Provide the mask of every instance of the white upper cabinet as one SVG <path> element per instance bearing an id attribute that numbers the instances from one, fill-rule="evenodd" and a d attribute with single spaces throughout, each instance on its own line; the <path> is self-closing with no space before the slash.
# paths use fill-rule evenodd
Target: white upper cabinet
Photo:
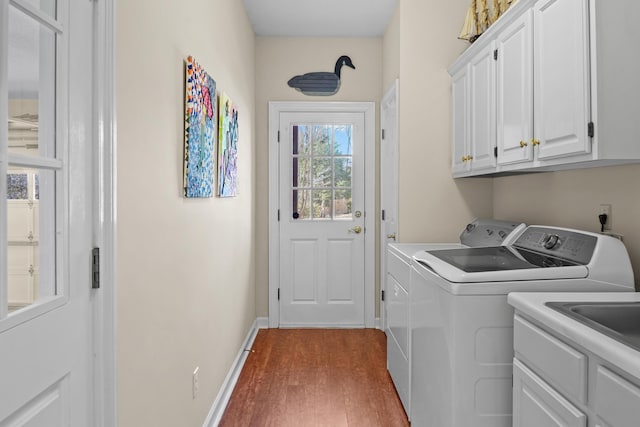
<path id="1" fill-rule="evenodd" d="M 471 60 L 469 71 L 470 99 L 470 157 L 469 162 L 472 170 L 481 170 L 486 169 L 495 170 L 496 162 L 494 151 L 496 144 L 496 128 L 495 113 L 496 93 L 495 89 L 496 79 L 496 68 L 494 56 L 494 44 L 490 43 Z"/>
<path id="2" fill-rule="evenodd" d="M 487 46 L 476 54 L 467 65 L 457 72 L 452 78 L 453 136 L 452 162 L 454 174 L 467 174 L 479 171 L 495 171 L 496 161 L 494 151 L 496 144 L 495 108 L 496 96 L 495 88 L 496 78 L 496 69 L 494 57 L 494 43 Z"/>
<path id="3" fill-rule="evenodd" d="M 468 163 L 469 149 L 469 111 L 470 107 L 468 87 L 468 66 L 464 66 L 457 74 L 452 75 L 452 118 L 453 122 L 452 131 L 452 165 L 454 174 L 459 174 L 464 173 L 470 170 L 470 164 Z"/>
<path id="4" fill-rule="evenodd" d="M 457 177 L 506 172 L 556 170 L 640 162 L 640 104 L 635 99 L 640 92 L 640 56 L 635 55 L 640 29 L 633 17 L 640 17 L 640 2 L 632 0 L 612 0 L 605 2 L 591 0 L 519 0 L 448 68 L 453 78 L 453 126 L 454 142 L 453 175 Z M 460 129 L 465 129 L 465 149 L 458 138 Z M 456 92 L 464 84 L 465 96 Z"/>
<path id="5" fill-rule="evenodd" d="M 497 131 L 498 165 L 533 161 L 533 82 L 532 78 L 533 64 L 533 32 L 532 11 L 527 11 L 497 36 L 496 44 L 497 48 Z"/>
<path id="6" fill-rule="evenodd" d="M 591 152 L 591 139 L 588 133 L 590 118 L 589 57 L 588 53 L 589 43 L 587 0 L 540 0 L 534 4 L 534 135 L 539 142 L 537 159 L 547 159 Z"/>

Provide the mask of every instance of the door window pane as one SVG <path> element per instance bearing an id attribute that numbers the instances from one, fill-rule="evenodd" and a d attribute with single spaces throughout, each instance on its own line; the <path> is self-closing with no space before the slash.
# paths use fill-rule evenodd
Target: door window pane
<path id="1" fill-rule="evenodd" d="M 293 157 L 293 187 L 310 187 L 311 181 L 311 157 Z"/>
<path id="2" fill-rule="evenodd" d="M 311 190 L 293 190 L 293 213 L 292 218 L 296 220 L 306 220 L 311 219 Z"/>
<path id="3" fill-rule="evenodd" d="M 56 0 L 24 0 L 33 6 L 38 9 L 44 12 L 52 18 L 56 18 L 56 7 L 57 3 Z"/>
<path id="4" fill-rule="evenodd" d="M 313 218 L 323 220 L 328 219 L 332 219 L 332 190 L 317 190 L 313 192 Z"/>
<path id="5" fill-rule="evenodd" d="M 351 187 L 352 169 L 352 161 L 351 156 L 347 158 L 334 158 L 334 171 L 335 187 Z"/>
<path id="6" fill-rule="evenodd" d="M 291 159 L 292 173 L 292 192 L 293 220 L 315 220 L 352 219 L 351 210 L 352 164 L 352 125 L 337 125 L 299 124 L 292 127 L 292 140 L 293 146 Z"/>
<path id="7" fill-rule="evenodd" d="M 336 190 L 334 200 L 334 217 L 337 219 L 351 219 L 352 212 L 352 208 L 351 189 L 347 190 Z"/>
<path id="8" fill-rule="evenodd" d="M 55 47 L 55 33 L 35 20 L 13 7 L 9 7 L 8 32 L 8 152 L 32 156 L 55 157 Z"/>
<path id="9" fill-rule="evenodd" d="M 309 126 L 303 125 L 293 126 L 293 146 L 292 144 L 293 149 L 292 153 L 295 155 L 306 155 L 311 154 L 311 130 Z"/>
<path id="10" fill-rule="evenodd" d="M 26 172 L 11 172 L 7 174 L 7 183 L 15 188 L 14 196 L 19 192 L 19 197 L 14 197 L 8 192 L 7 196 L 8 290 L 8 304 L 10 312 L 28 306 L 40 298 L 55 295 L 55 205 L 53 193 L 55 186 L 55 172 L 48 170 L 30 170 Z M 44 183 L 43 188 L 49 191 L 44 192 L 42 202 L 36 197 L 36 181 Z M 47 273 L 41 277 L 40 271 Z"/>
<path id="11" fill-rule="evenodd" d="M 352 155 L 352 126 L 350 125 L 335 126 L 334 141 L 334 155 Z"/>
<path id="12" fill-rule="evenodd" d="M 321 187 L 332 187 L 332 171 L 331 158 L 315 158 L 313 162 L 313 184 L 315 188 Z"/>

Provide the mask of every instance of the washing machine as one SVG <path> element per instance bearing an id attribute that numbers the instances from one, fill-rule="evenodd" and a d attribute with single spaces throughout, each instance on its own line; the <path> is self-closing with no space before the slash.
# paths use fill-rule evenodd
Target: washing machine
<path id="1" fill-rule="evenodd" d="M 387 337 L 387 366 L 401 401 L 409 418 L 411 413 L 410 408 L 411 355 L 410 328 L 410 302 L 411 296 L 410 271 L 414 253 L 425 250 L 448 249 L 499 245 L 512 243 L 525 228 L 525 224 L 514 222 L 489 219 L 475 219 L 466 225 L 460 235 L 460 241 L 456 243 L 399 243 L 389 244 L 386 257 L 387 263 L 387 275 L 384 293 L 386 316 L 386 323 L 385 330 Z"/>
<path id="2" fill-rule="evenodd" d="M 541 226 L 528 226 L 513 243 L 505 246 L 422 250 L 415 254 L 410 275 L 411 287 L 411 415 L 412 427 L 511 427 L 512 421 L 513 309 L 507 304 L 507 294 L 512 291 L 527 292 L 597 292 L 634 291 L 633 273 L 626 249 L 621 241 L 612 237 L 583 231 Z"/>

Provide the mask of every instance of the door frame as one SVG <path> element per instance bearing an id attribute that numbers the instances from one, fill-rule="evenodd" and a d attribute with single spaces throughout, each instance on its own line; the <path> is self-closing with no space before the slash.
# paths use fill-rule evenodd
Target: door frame
<path id="1" fill-rule="evenodd" d="M 278 295 L 280 271 L 279 224 L 278 212 L 279 188 L 279 163 L 278 159 L 279 135 L 279 124 L 280 114 L 289 112 L 336 113 L 364 113 L 365 163 L 364 225 L 365 233 L 365 253 L 364 292 L 365 328 L 375 328 L 375 246 L 377 238 L 375 230 L 375 199 L 376 195 L 375 176 L 375 126 L 375 102 L 301 102 L 269 102 L 269 119 L 268 138 L 269 148 L 269 260 L 269 328 L 278 328 L 280 315 Z"/>
<path id="2" fill-rule="evenodd" d="M 117 202 L 116 159 L 117 161 L 116 140 L 115 59 L 115 0 L 94 2 L 94 41 L 93 74 L 95 79 L 94 92 L 94 109 L 96 153 L 94 159 L 95 176 L 93 186 L 93 199 L 96 210 L 94 217 L 93 235 L 94 247 L 100 248 L 100 288 L 92 290 L 93 318 L 93 342 L 94 360 L 93 373 L 94 427 L 105 427 L 117 425 L 116 315 L 116 236 Z"/>
<path id="3" fill-rule="evenodd" d="M 380 103 L 380 115 L 381 129 L 384 129 L 383 124 L 383 110 L 386 105 L 395 104 L 395 109 L 396 113 L 394 118 L 396 126 L 396 130 L 393 141 L 386 138 L 383 142 L 381 134 L 380 165 L 380 185 L 379 189 L 380 209 L 381 214 L 386 207 L 382 205 L 383 201 L 383 179 L 391 177 L 384 177 L 382 164 L 386 161 L 382 155 L 382 148 L 383 144 L 393 144 L 393 150 L 395 154 L 395 169 L 392 177 L 395 191 L 394 203 L 395 217 L 395 242 L 399 242 L 398 203 L 398 174 L 399 112 L 399 80 L 396 78 L 383 97 Z M 380 261 L 380 289 L 387 295 L 387 248 L 389 243 L 387 236 L 388 231 L 385 226 L 385 222 L 381 216 L 380 225 L 380 253 L 379 257 Z M 387 326 L 386 311 L 386 301 L 381 298 L 380 305 L 380 327 L 384 332 Z"/>

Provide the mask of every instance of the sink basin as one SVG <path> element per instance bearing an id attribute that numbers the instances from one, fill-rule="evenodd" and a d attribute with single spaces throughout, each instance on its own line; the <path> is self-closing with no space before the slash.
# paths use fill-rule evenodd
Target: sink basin
<path id="1" fill-rule="evenodd" d="M 640 302 L 547 302 L 547 306 L 596 330 L 628 346 L 640 351 Z"/>

